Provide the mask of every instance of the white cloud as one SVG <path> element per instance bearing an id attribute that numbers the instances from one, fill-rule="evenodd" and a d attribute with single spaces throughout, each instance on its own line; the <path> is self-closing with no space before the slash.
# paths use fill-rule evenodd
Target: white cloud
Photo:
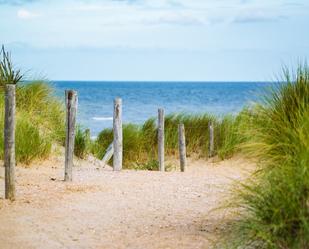
<path id="1" fill-rule="evenodd" d="M 36 13 L 29 11 L 25 9 L 19 9 L 17 12 L 17 17 L 21 19 L 32 19 L 37 17 L 40 16 L 38 13 Z"/>
<path id="2" fill-rule="evenodd" d="M 252 8 L 250 9 L 245 9 L 238 13 L 234 19 L 234 22 L 237 23 L 245 23 L 264 22 L 270 22 L 279 21 L 287 18 L 285 15 L 277 13 L 274 11 L 270 11 L 266 9 L 256 8 Z"/>

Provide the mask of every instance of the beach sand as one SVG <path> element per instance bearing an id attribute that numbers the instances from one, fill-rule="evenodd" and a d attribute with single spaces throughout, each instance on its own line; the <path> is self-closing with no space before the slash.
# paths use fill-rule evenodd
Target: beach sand
<path id="1" fill-rule="evenodd" d="M 153 248 L 210 248 L 221 233 L 230 217 L 230 213 L 223 209 L 213 210 L 223 205 L 230 196 L 229 190 L 235 180 L 245 179 L 254 166 L 241 158 L 236 158 L 217 163 L 213 163 L 202 160 L 188 160 L 189 167 L 185 173 L 177 172 L 158 172 L 125 170 L 121 172 L 113 172 L 109 166 L 103 167 L 96 159 L 75 161 L 75 165 L 72 184 L 63 182 L 63 158 L 55 157 L 47 161 L 36 163 L 29 168 L 17 167 L 17 199 L 12 203 L 3 199 L 4 191 L 4 168 L 0 167 L 0 248 L 54 248 L 132 248 L 136 249 Z"/>

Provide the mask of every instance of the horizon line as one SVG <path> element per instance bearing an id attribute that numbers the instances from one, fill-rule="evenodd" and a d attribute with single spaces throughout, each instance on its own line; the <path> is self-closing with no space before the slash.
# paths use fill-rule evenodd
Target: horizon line
<path id="1" fill-rule="evenodd" d="M 138 80 L 62 80 L 56 79 L 58 80 L 45 80 L 48 82 L 61 82 L 80 83 L 92 82 L 95 83 L 273 83 L 276 81 L 271 81 L 251 80 L 247 81 L 243 80 L 239 81 L 235 80 L 229 81 L 217 80 L 219 81 L 213 80 L 191 80 L 193 81 L 187 80 Z"/>

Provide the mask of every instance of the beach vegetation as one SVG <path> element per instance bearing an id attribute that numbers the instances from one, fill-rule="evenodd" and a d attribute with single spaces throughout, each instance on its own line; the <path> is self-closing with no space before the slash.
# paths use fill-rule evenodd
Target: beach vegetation
<path id="1" fill-rule="evenodd" d="M 256 160 L 258 169 L 247 182 L 239 184 L 236 190 L 236 200 L 234 205 L 240 213 L 239 218 L 233 225 L 226 238 L 227 248 L 258 248 L 273 249 L 277 248 L 304 249 L 309 248 L 309 69 L 306 64 L 299 67 L 296 72 L 292 73 L 285 69 L 283 80 L 265 94 L 263 102 L 257 105 L 254 111 L 248 118 L 246 133 L 247 139 L 243 147 L 246 154 Z"/>
<path id="2" fill-rule="evenodd" d="M 81 159 L 85 159 L 87 155 L 89 155 L 91 147 L 90 129 L 84 129 L 79 125 L 77 125 L 76 129 L 75 138 L 74 151 L 74 155 Z"/>
<path id="3" fill-rule="evenodd" d="M 192 115 L 184 114 L 175 114 L 167 115 L 165 119 L 165 146 L 166 156 L 171 157 L 178 157 L 178 124 L 183 123 L 185 127 L 187 150 L 187 155 L 199 158 L 209 158 L 209 124 L 212 123 L 214 127 L 215 139 L 215 155 L 217 155 L 222 159 L 231 157 L 237 150 L 238 145 L 241 140 L 241 136 L 237 126 L 241 123 L 241 116 L 235 118 L 231 116 L 220 118 L 207 114 L 196 115 Z M 157 126 L 155 118 L 150 118 L 141 125 L 125 124 L 123 127 L 123 146 L 124 168 L 134 168 L 154 170 L 158 166 L 157 159 Z M 104 129 L 98 136 L 92 147 L 92 152 L 99 158 L 103 158 L 104 154 L 106 150 L 113 140 L 113 133 L 112 129 Z"/>
<path id="4" fill-rule="evenodd" d="M 27 164 L 36 159 L 46 158 L 51 153 L 53 143 L 58 143 L 63 144 L 65 135 L 64 130 L 64 105 L 55 97 L 53 89 L 48 83 L 42 81 L 28 82 L 23 81 L 23 76 L 20 70 L 15 69 L 9 53 L 2 47 L 1 53 L 0 68 L 0 130 L 4 128 L 4 92 L 6 84 L 16 84 L 16 161 Z M 0 158 L 3 159 L 3 152 L 4 148 L 3 139 L 3 131 L 0 134 Z"/>

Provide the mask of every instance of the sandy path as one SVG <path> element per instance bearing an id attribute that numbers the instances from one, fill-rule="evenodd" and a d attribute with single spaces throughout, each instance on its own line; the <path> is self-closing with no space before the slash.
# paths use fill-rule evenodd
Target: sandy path
<path id="1" fill-rule="evenodd" d="M 79 162 L 74 172 L 74 183 L 62 183 L 62 162 L 58 160 L 40 166 L 28 169 L 17 167 L 17 201 L 11 203 L 3 199 L 3 181 L 4 169 L 0 169 L 0 225 L 0 248 L 135 248 L 211 248 L 212 242 L 219 233 L 220 219 L 226 215 L 223 210 L 215 213 L 209 211 L 219 206 L 226 197 L 227 191 L 234 179 L 243 179 L 247 174 L 248 164 L 240 159 L 235 159 L 216 164 L 207 163 L 203 161 L 190 162 L 190 168 L 186 173 L 174 172 L 165 173 L 140 171 L 131 171 L 113 172 L 108 168 L 99 168 L 91 163 Z"/>

